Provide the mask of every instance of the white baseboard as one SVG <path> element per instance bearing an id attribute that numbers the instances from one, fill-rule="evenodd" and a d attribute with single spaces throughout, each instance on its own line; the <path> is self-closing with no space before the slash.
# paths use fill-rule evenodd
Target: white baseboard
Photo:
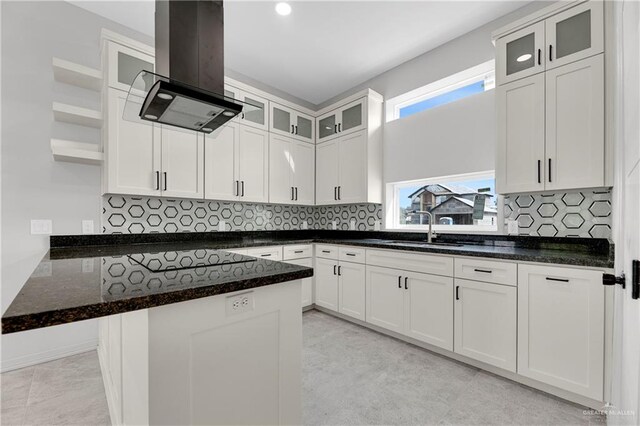
<path id="1" fill-rule="evenodd" d="M 94 338 L 78 344 L 57 348 L 50 350 L 9 359 L 4 358 L 1 360 L 0 371 L 2 373 L 35 365 L 86 352 L 97 349 L 98 343 L 98 339 Z"/>

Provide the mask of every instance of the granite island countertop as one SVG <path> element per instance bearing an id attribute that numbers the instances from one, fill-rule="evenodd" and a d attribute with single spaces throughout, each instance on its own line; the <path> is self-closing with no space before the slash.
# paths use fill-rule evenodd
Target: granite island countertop
<path id="1" fill-rule="evenodd" d="M 81 236 L 52 236 L 50 250 L 4 314 L 2 320 L 2 333 L 9 333 L 110 315 L 309 277 L 313 275 L 313 269 L 285 263 L 260 259 L 253 262 L 159 272 L 153 272 L 130 257 L 130 254 L 229 249 L 281 245 L 320 243 L 449 255 L 479 257 L 518 261 L 605 268 L 613 268 L 613 246 L 608 240 L 540 237 L 516 237 L 442 234 L 437 239 L 445 245 L 425 245 L 424 234 L 368 231 L 339 231 L 305 230 L 301 231 L 268 231 L 209 233 L 151 234 L 120 234 Z"/>

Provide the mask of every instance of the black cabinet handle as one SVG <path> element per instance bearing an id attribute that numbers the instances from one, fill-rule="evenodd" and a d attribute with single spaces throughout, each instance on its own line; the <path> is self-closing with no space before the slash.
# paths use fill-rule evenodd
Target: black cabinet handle
<path id="1" fill-rule="evenodd" d="M 488 273 L 492 273 L 492 271 L 490 270 L 474 269 L 475 272 Z"/>
<path id="2" fill-rule="evenodd" d="M 323 253 L 330 253 L 330 251 L 328 250 L 322 250 Z"/>
<path id="3" fill-rule="evenodd" d="M 408 277 L 405 277 L 404 284 L 405 290 L 408 290 Z"/>
<path id="4" fill-rule="evenodd" d="M 163 173 L 164 177 L 164 191 L 168 190 L 167 189 L 167 172 L 165 172 Z"/>
<path id="5" fill-rule="evenodd" d="M 298 198 L 298 187 L 295 187 L 295 199 L 297 202 Z"/>
<path id="6" fill-rule="evenodd" d="M 546 280 L 550 281 L 563 282 L 569 282 L 569 279 L 562 279 L 558 278 L 546 277 Z"/>
<path id="7" fill-rule="evenodd" d="M 337 275 L 336 271 L 337 265 L 334 265 L 333 268 L 333 274 L 336 275 Z"/>
<path id="8" fill-rule="evenodd" d="M 334 126 L 334 133 L 338 133 L 338 126 L 336 123 Z"/>
<path id="9" fill-rule="evenodd" d="M 272 255 L 270 254 L 262 254 L 261 257 L 269 257 Z"/>
<path id="10" fill-rule="evenodd" d="M 160 190 L 160 172 L 158 171 L 155 172 L 156 178 L 156 190 Z"/>
<path id="11" fill-rule="evenodd" d="M 341 129 L 341 123 L 339 123 L 338 126 L 338 132 L 339 132 L 343 131 Z"/>
<path id="12" fill-rule="evenodd" d="M 299 253 L 303 253 L 305 251 L 301 250 L 296 250 L 298 251 L 294 251 L 294 253 L 299 254 Z"/>
<path id="13" fill-rule="evenodd" d="M 402 288 L 402 284 L 401 283 L 402 277 L 400 276 L 398 276 L 398 288 L 400 289 Z"/>
<path id="14" fill-rule="evenodd" d="M 553 60 L 552 55 L 552 49 L 553 49 L 552 45 L 549 45 L 549 61 L 551 62 Z"/>
<path id="15" fill-rule="evenodd" d="M 334 187 L 334 200 L 335 200 L 339 199 L 337 197 L 337 187 Z"/>
<path id="16" fill-rule="evenodd" d="M 290 199 L 293 200 L 294 200 L 294 187 L 290 187 L 291 191 Z"/>
<path id="17" fill-rule="evenodd" d="M 244 185 L 244 181 L 241 181 L 241 195 L 243 198 L 245 194 Z"/>
<path id="18" fill-rule="evenodd" d="M 347 256 L 356 256 L 356 254 L 354 253 L 346 253 Z"/>
<path id="19" fill-rule="evenodd" d="M 541 183 L 541 160 L 538 160 L 537 165 L 537 169 L 538 183 Z"/>
<path id="20" fill-rule="evenodd" d="M 239 188 L 239 182 L 237 179 L 235 182 L 235 194 L 233 195 L 238 196 L 240 195 Z"/>
<path id="21" fill-rule="evenodd" d="M 549 182 L 552 182 L 552 175 L 551 170 L 552 164 L 552 160 L 550 157 L 548 160 L 548 178 Z"/>
<path id="22" fill-rule="evenodd" d="M 341 276 L 341 266 L 338 266 L 338 276 Z"/>
<path id="23" fill-rule="evenodd" d="M 538 49 L 538 65 L 541 65 L 541 49 Z"/>
<path id="24" fill-rule="evenodd" d="M 341 200 L 341 186 L 338 186 L 337 189 L 337 200 Z"/>
<path id="25" fill-rule="evenodd" d="M 299 126 L 295 125 L 295 135 L 298 135 L 298 127 Z"/>
<path id="26" fill-rule="evenodd" d="M 458 300 L 459 300 L 459 286 L 456 286 L 455 295 L 455 299 Z"/>

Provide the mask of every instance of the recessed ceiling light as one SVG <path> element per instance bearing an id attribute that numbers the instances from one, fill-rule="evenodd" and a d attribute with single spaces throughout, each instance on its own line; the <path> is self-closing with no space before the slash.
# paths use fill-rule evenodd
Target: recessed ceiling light
<path id="1" fill-rule="evenodd" d="M 280 15 L 285 16 L 289 15 L 291 12 L 291 7 L 288 3 L 284 2 L 280 2 L 276 4 L 275 8 L 276 12 Z"/>
<path id="2" fill-rule="evenodd" d="M 162 99 L 169 100 L 173 98 L 173 96 L 167 93 L 159 93 L 157 96 Z"/>
<path id="3" fill-rule="evenodd" d="M 531 59 L 532 55 L 530 54 L 525 54 L 520 56 L 515 60 L 518 62 L 524 62 L 530 59 Z"/>
<path id="4" fill-rule="evenodd" d="M 224 110 L 223 115 L 228 116 L 230 117 L 235 115 L 235 113 L 231 111 L 225 111 Z"/>
<path id="5" fill-rule="evenodd" d="M 147 114 L 146 113 L 145 118 L 152 120 L 156 120 L 159 118 L 156 116 L 151 114 Z"/>

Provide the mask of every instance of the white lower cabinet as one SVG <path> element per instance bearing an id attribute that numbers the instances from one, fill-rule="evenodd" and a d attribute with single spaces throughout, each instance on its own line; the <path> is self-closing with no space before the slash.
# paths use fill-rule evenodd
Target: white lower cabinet
<path id="1" fill-rule="evenodd" d="M 346 262 L 340 262 L 338 266 L 338 287 L 339 291 L 338 310 L 342 314 L 350 316 L 363 321 L 365 320 L 365 265 L 361 264 Z"/>
<path id="2" fill-rule="evenodd" d="M 485 283 L 461 279 L 455 279 L 455 327 L 454 334 L 455 338 L 454 351 L 462 355 L 514 372 L 516 371 L 516 318 L 517 288 L 512 286 Z"/>
<path id="3" fill-rule="evenodd" d="M 453 278 L 372 266 L 367 266 L 367 322 L 436 346 L 449 350 L 453 350 Z"/>
<path id="4" fill-rule="evenodd" d="M 302 279 L 301 292 L 301 303 L 303 308 L 309 306 L 313 303 L 313 276 L 308 278 Z M 313 268 L 313 260 L 310 258 L 303 258 L 305 259 L 284 260 L 288 263 Z"/>
<path id="5" fill-rule="evenodd" d="M 338 311 L 338 297 L 337 262 L 330 259 L 316 258 L 315 263 L 315 304 L 322 307 L 336 311 Z"/>
<path id="6" fill-rule="evenodd" d="M 597 400 L 602 400 L 603 396 L 605 316 L 604 288 L 602 284 L 602 271 L 596 271 L 547 266 L 529 265 L 519 265 L 518 312 L 518 374 Z"/>

